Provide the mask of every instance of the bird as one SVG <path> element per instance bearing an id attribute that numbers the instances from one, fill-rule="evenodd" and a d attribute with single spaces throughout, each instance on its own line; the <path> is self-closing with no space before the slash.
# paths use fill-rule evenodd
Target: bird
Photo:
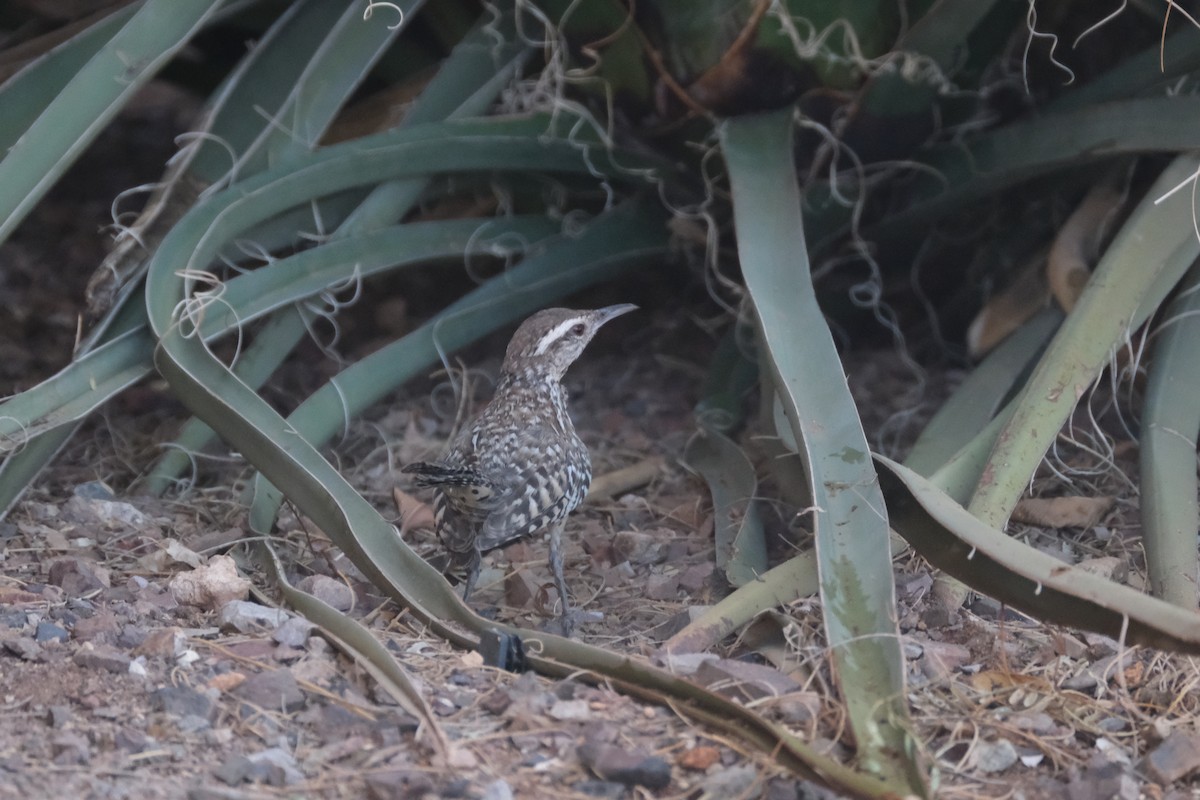
<path id="1" fill-rule="evenodd" d="M 401 472 L 412 475 L 417 488 L 434 488 L 435 531 L 449 556 L 448 573 L 463 576 L 463 599 L 468 602 L 478 575 L 482 553 L 547 529 L 551 533 L 548 560 L 560 601 L 562 628 L 569 634 L 571 626 L 569 597 L 563 573 L 562 538 L 565 519 L 585 499 L 593 474 L 588 449 L 577 434 L 567 409 L 567 393 L 561 379 L 603 325 L 637 308 L 634 304 L 620 304 L 592 310 L 553 308 L 534 313 L 518 327 L 508 345 L 492 399 L 474 421 L 455 435 L 438 461 L 409 463 Z"/>

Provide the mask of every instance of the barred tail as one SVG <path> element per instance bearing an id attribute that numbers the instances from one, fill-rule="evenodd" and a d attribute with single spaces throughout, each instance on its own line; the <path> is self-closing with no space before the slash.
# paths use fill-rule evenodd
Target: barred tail
<path id="1" fill-rule="evenodd" d="M 477 471 L 472 468 L 448 466 L 443 464 L 426 462 L 415 462 L 404 467 L 401 472 L 415 476 L 414 483 L 419 487 L 470 486 L 488 486 L 489 482 Z"/>

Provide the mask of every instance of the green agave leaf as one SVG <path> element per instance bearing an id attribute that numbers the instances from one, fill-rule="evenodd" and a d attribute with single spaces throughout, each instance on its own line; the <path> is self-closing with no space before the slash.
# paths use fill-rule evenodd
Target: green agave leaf
<path id="1" fill-rule="evenodd" d="M 928 423 L 918 438 L 904 463 L 919 474 L 928 476 L 947 462 L 992 420 L 1006 398 L 1062 321 L 1063 315 L 1056 309 L 1046 309 L 1030 319 L 992 351 L 968 376 Z"/>
<path id="2" fill-rule="evenodd" d="M 1103 633 L 1122 642 L 1187 653 L 1200 653 L 1200 617 L 1191 609 L 1183 609 L 1148 596 L 1077 567 L 1070 566 L 983 523 L 914 471 L 876 454 L 875 461 L 882 467 L 878 476 L 894 528 L 934 566 L 1002 602 L 1045 621 Z"/>
<path id="3" fill-rule="evenodd" d="M 744 280 L 758 315 L 766 363 L 803 458 L 814 503 L 818 563 L 829 645 L 864 769 L 922 796 L 928 793 L 926 778 L 912 755 L 904 702 L 904 662 L 899 646 L 887 522 L 864 435 L 831 334 L 820 311 L 810 277 L 801 219 L 800 195 L 792 165 L 792 110 L 780 113 L 731 119 L 718 132 L 730 177 L 739 254 Z"/>
<path id="4" fill-rule="evenodd" d="M 1164 296 L 1200 254 L 1200 244 L 1194 232 L 1192 194 L 1185 189 L 1157 203 L 1159 199 L 1193 177 L 1200 165 L 1200 155 L 1180 156 L 1165 170 L 1127 221 L 1101 259 L 1072 313 L 1068 316 L 1020 394 L 1012 416 L 999 435 L 969 507 L 985 524 L 1000 526 L 1006 522 L 1029 479 L 1073 409 L 1141 315 L 1160 304 Z"/>
<path id="5" fill-rule="evenodd" d="M 761 500 L 757 495 L 757 479 L 753 465 L 737 444 L 715 429 L 703 427 L 688 442 L 684 455 L 685 464 L 700 475 L 708 485 L 714 508 L 717 568 L 723 571 L 731 584 L 737 588 L 757 579 L 768 569 L 766 541 L 761 516 Z"/>
<path id="6" fill-rule="evenodd" d="M 264 541 L 256 548 L 271 580 L 279 589 L 287 603 L 321 628 L 337 647 L 350 656 L 365 670 L 396 700 L 397 704 L 419 722 L 443 757 L 449 752 L 449 744 L 445 733 L 426 702 L 420 690 L 403 667 L 369 630 L 349 616 L 338 611 L 318 598 L 291 585 L 275 551 Z"/>
<path id="7" fill-rule="evenodd" d="M 391 4 L 401 13 L 398 22 L 386 21 L 381 14 L 364 21 L 363 9 L 357 4 L 344 5 L 339 19 L 327 30 L 322 42 L 308 59 L 293 58 L 294 62 L 304 63 L 304 69 L 290 88 L 286 100 L 273 120 L 241 157 L 234 171 L 242 175 L 259 172 L 271 165 L 285 162 L 315 148 L 335 116 L 383 53 L 408 24 L 425 0 L 398 0 Z"/>
<path id="8" fill-rule="evenodd" d="M 0 117 L 0 153 L 7 152 L 77 73 L 137 10 L 136 4 L 115 10 L 31 62 L 0 84 L 0 105 L 5 111 Z"/>
<path id="9" fill-rule="evenodd" d="M 41 472 L 62 449 L 79 427 L 79 423 L 64 425 L 41 434 L 33 435 L 27 439 L 21 449 L 4 458 L 0 465 L 0 520 L 2 520 Z"/>
<path id="10" fill-rule="evenodd" d="M 308 329 L 300 308 L 292 306 L 280 310 L 271 316 L 249 345 L 239 356 L 232 368 L 234 375 L 251 387 L 257 389 L 278 369 Z M 167 445 L 164 453 L 155 464 L 146 477 L 138 482 L 138 488 L 151 494 L 160 495 L 176 482 L 179 475 L 194 464 L 195 454 L 202 450 L 215 436 L 215 432 L 199 419 L 191 418 L 184 425 L 175 440 Z"/>
<path id="11" fill-rule="evenodd" d="M 148 0 L 68 82 L 0 161 L 0 184 L 5 190 L 0 196 L 0 242 L 6 239 L 29 211 L 114 115 L 201 27 L 219 5 L 221 0 Z"/>
<path id="12" fill-rule="evenodd" d="M 1029 121 L 1012 124 L 973 139 L 967 146 L 948 145 L 935 148 L 916 160 L 923 169 L 915 179 L 904 207 L 870 230 L 869 236 L 893 236 L 914 228 L 918 231 L 936 217 L 991 196 L 1023 181 L 1067 167 L 1080 165 L 1119 155 L 1149 152 L 1183 152 L 1196 146 L 1191 132 L 1200 121 L 1200 98 L 1166 97 L 1131 99 L 1053 113 Z"/>
<path id="13" fill-rule="evenodd" d="M 1155 596 L 1194 613 L 1197 603 L 1197 572 L 1196 539 L 1200 524 L 1200 507 L 1197 502 L 1196 442 L 1200 427 L 1200 406 L 1196 401 L 1200 387 L 1200 362 L 1195 345 L 1200 338 L 1200 267 L 1194 264 L 1180 289 L 1179 298 L 1169 306 L 1160 325 L 1146 387 L 1139 452 L 1142 531 L 1150 589 Z"/>

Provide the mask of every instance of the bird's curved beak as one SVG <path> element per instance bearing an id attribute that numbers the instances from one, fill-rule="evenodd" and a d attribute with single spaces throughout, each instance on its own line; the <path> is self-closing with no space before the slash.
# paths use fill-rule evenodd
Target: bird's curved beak
<path id="1" fill-rule="evenodd" d="M 606 323 L 617 317 L 638 309 L 637 305 L 627 303 L 610 306 L 595 310 L 598 318 L 597 327 Z"/>

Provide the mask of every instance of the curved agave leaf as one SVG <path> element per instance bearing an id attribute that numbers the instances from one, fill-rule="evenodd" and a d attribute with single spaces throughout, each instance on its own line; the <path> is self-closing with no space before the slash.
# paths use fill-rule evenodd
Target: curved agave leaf
<path id="1" fill-rule="evenodd" d="M 1067 317 L 1018 398 L 1013 415 L 999 435 L 982 478 L 968 507 L 986 524 L 1004 525 L 1030 478 L 1082 394 L 1087 390 L 1117 347 L 1124 342 L 1135 321 L 1160 304 L 1163 298 L 1200 254 L 1200 244 L 1193 230 L 1193 203 L 1190 191 L 1179 191 L 1158 203 L 1160 198 L 1194 177 L 1200 167 L 1200 155 L 1180 156 L 1164 171 L 1106 251 L 1072 313 Z"/>
<path id="2" fill-rule="evenodd" d="M 817 303 L 810 275 L 801 219 L 801 200 L 792 165 L 793 112 L 789 109 L 775 114 L 732 119 L 721 125 L 720 139 L 730 177 L 739 255 L 744 280 L 758 315 L 763 351 L 778 394 L 803 458 L 816 511 L 814 526 L 825 621 L 832 656 L 864 768 L 915 793 L 928 793 L 927 780 L 911 749 L 904 698 L 904 663 L 899 644 L 887 520 L 870 459 L 869 450 L 833 339 Z"/>
<path id="3" fill-rule="evenodd" d="M 1188 653 L 1200 653 L 1200 617 L 1191 609 L 1182 609 L 1058 560 L 983 523 L 931 483 L 908 468 L 876 454 L 880 481 L 894 529 L 933 565 L 974 588 L 1042 620 L 1106 634 L 1123 642 Z"/>
<path id="4" fill-rule="evenodd" d="M 203 25 L 220 4 L 220 0 L 148 0 L 64 87 L 0 161 L 0 184 L 6 188 L 0 195 L 0 242 L 7 238 L 28 212 L 131 96 L 146 83 Z"/>
<path id="5" fill-rule="evenodd" d="M 1200 523 L 1200 507 L 1197 502 L 1196 441 L 1200 428 L 1200 407 L 1195 400 L 1200 394 L 1200 362 L 1195 345 L 1200 338 L 1200 267 L 1193 265 L 1176 301 L 1167 309 L 1160 327 L 1147 382 L 1141 431 L 1140 470 L 1142 532 L 1151 593 L 1194 614 L 1197 603 L 1197 572 L 1196 539 Z"/>

